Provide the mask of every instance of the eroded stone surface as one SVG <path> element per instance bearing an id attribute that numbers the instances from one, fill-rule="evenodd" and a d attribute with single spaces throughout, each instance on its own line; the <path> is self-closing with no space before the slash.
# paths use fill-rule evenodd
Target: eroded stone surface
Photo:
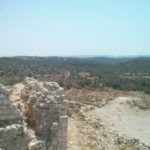
<path id="1" fill-rule="evenodd" d="M 0 128 L 0 149 L 3 150 L 26 150 L 27 148 L 28 142 L 23 132 L 23 126 L 18 124 L 14 124 L 14 125 L 7 126 L 4 128 Z"/>
<path id="2" fill-rule="evenodd" d="M 29 78 L 28 77 L 25 81 L 25 88 L 22 90 L 21 97 L 23 99 L 25 106 L 24 104 L 23 115 L 24 119 L 27 123 L 29 127 L 33 128 L 38 135 L 47 137 L 50 132 L 52 124 L 59 121 L 59 116 L 67 115 L 66 114 L 65 105 L 63 93 L 63 88 L 60 87 L 57 83 L 53 82 L 38 82 L 37 80 Z"/>
<path id="3" fill-rule="evenodd" d="M 3 126 L 10 125 L 16 123 L 20 123 L 21 121 L 21 119 L 19 111 L 12 103 L 10 100 L 9 95 L 9 93 L 8 89 L 1 84 L 0 85 L 0 127 L 5 127 Z"/>
<path id="4" fill-rule="evenodd" d="M 63 89 L 55 82 L 40 82 L 32 78 L 26 78 L 24 82 L 24 87 L 21 91 L 20 96 L 17 97 L 21 103 L 20 108 L 21 114 L 23 121 L 23 125 L 19 124 L 8 126 L 4 125 L 4 128 L 0 128 L 0 149 L 5 150 L 5 149 L 10 150 L 14 149 L 15 150 L 48 150 L 46 149 L 55 150 L 66 150 L 67 138 L 67 127 L 68 121 L 67 123 L 68 118 L 66 114 L 65 98 L 63 94 Z M 12 119 L 14 120 L 20 118 L 19 112 L 16 108 L 16 106 L 11 104 L 9 97 L 9 94 L 3 85 L 0 88 L 0 96 L 1 102 L 0 109 L 0 121 L 4 124 L 6 120 Z"/>

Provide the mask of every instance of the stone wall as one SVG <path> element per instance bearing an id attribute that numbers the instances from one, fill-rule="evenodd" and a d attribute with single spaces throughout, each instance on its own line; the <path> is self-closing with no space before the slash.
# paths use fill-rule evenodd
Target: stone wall
<path id="1" fill-rule="evenodd" d="M 66 116 L 60 116 L 59 118 L 59 122 L 58 127 L 56 133 L 55 135 L 54 133 L 53 139 L 52 137 L 51 143 L 49 147 L 49 150 L 67 150 L 67 144 L 66 146 L 67 142 L 67 133 L 68 117 Z M 52 125 L 55 127 L 56 125 L 57 124 Z"/>
<path id="2" fill-rule="evenodd" d="M 27 146 L 29 141 L 28 142 L 23 131 L 23 126 L 18 124 L 14 124 L 14 125 L 7 126 L 4 128 L 0 128 L 0 150 L 27 150 Z"/>
<path id="3" fill-rule="evenodd" d="M 19 110 L 15 107 L 10 100 L 9 96 L 9 92 L 7 88 L 0 84 L 0 150 L 26 150 L 27 146 L 27 142 L 23 132 L 23 127 Z"/>
<path id="4" fill-rule="evenodd" d="M 11 125 L 12 124 L 21 122 L 21 118 L 19 113 L 19 109 L 18 111 L 14 105 L 13 106 L 9 98 L 9 92 L 4 86 L 0 84 L 0 127 L 3 127 L 7 125 Z"/>
<path id="5" fill-rule="evenodd" d="M 66 114 L 66 108 L 64 92 L 62 88 L 55 82 L 40 82 L 32 78 L 26 78 L 24 82 L 24 87 L 21 91 L 20 96 L 21 105 L 20 112 L 16 108 L 11 102 L 9 98 L 9 92 L 4 86 L 0 85 L 0 150 L 66 150 L 67 140 L 67 132 L 68 118 Z M 20 122 L 21 118 L 24 121 Z"/>
<path id="6" fill-rule="evenodd" d="M 63 88 L 62 88 L 55 82 L 39 82 L 36 80 L 31 78 L 27 78 L 24 82 L 25 87 L 24 88 L 21 93 L 21 97 L 23 101 L 24 105 L 24 107 L 22 111 L 23 115 L 23 118 L 27 124 L 27 128 L 31 128 L 34 132 L 35 136 L 31 135 L 37 139 L 33 138 L 30 144 L 29 149 L 33 150 L 36 145 L 35 143 L 41 143 L 38 145 L 46 145 L 45 149 L 52 150 L 66 150 L 67 138 L 67 122 L 68 118 L 66 115 L 66 111 L 65 96 L 62 94 L 64 93 Z M 43 148 L 44 150 L 44 146 L 42 146 Z M 41 141 L 42 138 L 42 143 Z"/>

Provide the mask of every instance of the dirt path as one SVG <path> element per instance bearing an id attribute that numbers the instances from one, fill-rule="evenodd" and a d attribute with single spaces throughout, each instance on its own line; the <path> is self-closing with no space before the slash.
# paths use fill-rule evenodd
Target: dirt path
<path id="1" fill-rule="evenodd" d="M 96 108 L 95 110 L 88 112 L 88 115 L 91 116 L 96 116 L 96 117 L 101 119 L 106 125 L 111 127 L 111 128 L 116 130 L 120 133 L 118 134 L 126 134 L 127 136 L 139 139 L 148 145 L 150 145 L 150 110 L 142 110 L 138 108 L 134 107 L 132 107 L 126 102 L 131 100 L 131 97 L 119 97 L 117 98 L 109 104 L 101 108 Z"/>
<path id="2" fill-rule="evenodd" d="M 66 81 L 68 79 L 70 75 L 70 71 L 68 71 L 66 76 L 65 79 Z"/>

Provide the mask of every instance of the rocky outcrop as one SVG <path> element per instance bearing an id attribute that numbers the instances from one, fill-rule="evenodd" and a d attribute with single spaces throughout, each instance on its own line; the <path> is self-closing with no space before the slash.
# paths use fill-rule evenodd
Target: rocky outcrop
<path id="1" fill-rule="evenodd" d="M 9 124 L 4 124 L 3 128 L 0 128 L 0 149 L 5 150 L 5 149 L 10 150 L 14 149 L 15 150 L 66 150 L 67 138 L 67 123 L 68 119 L 66 115 L 66 111 L 65 98 L 63 90 L 56 82 L 40 82 L 32 78 L 26 78 L 24 81 L 24 87 L 21 91 L 20 96 L 20 101 L 21 105 L 19 106 L 22 120 L 23 118 L 23 125 L 19 124 L 9 126 L 5 126 Z M 15 106 L 10 105 L 11 102 L 8 98 L 8 94 L 3 86 L 1 92 L 5 97 L 1 98 L 5 99 L 2 103 L 8 106 L 7 109 L 9 113 L 4 117 L 3 121 L 0 117 L 0 121 L 4 123 L 4 120 L 13 119 L 17 119 L 20 117 L 18 111 Z M 14 118 L 9 118 L 10 113 Z M 18 145 L 15 147 L 12 145 Z M 6 135 L 7 132 L 7 137 Z"/>

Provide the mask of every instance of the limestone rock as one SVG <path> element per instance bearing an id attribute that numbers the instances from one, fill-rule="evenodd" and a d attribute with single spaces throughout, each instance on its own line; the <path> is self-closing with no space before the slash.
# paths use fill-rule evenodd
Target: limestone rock
<path id="1" fill-rule="evenodd" d="M 46 150 L 46 142 L 41 140 L 34 140 L 32 141 L 31 141 L 28 147 L 29 150 Z"/>
<path id="2" fill-rule="evenodd" d="M 68 118 L 66 115 L 66 107 L 65 98 L 63 94 L 63 88 L 62 88 L 55 82 L 40 82 L 32 78 L 26 78 L 24 82 L 24 88 L 21 93 L 21 97 L 23 101 L 24 105 L 24 107 L 22 111 L 23 118 L 27 125 L 27 128 L 31 128 L 35 133 L 35 135 L 38 139 L 41 138 L 45 140 L 48 147 L 58 150 L 58 149 L 65 150 L 66 150 L 67 136 L 67 122 Z M 44 150 L 45 148 L 44 143 L 40 141 L 34 139 L 29 145 L 29 150 L 35 150 L 33 149 L 41 150 L 39 149 Z"/>
<path id="3" fill-rule="evenodd" d="M 19 123 L 21 122 L 21 118 L 19 110 L 14 106 L 10 100 L 9 96 L 9 92 L 8 89 L 1 84 L 0 85 L 0 127 L 4 127 L 8 125 L 10 125 L 14 123 Z"/>
<path id="4" fill-rule="evenodd" d="M 132 138 L 127 137 L 127 135 L 120 135 L 114 130 L 110 128 L 103 123 L 99 120 L 93 117 L 94 118 L 85 118 L 85 121 L 83 125 L 81 126 L 80 124 L 79 128 L 80 134 L 77 136 L 83 136 L 82 141 L 83 139 L 82 143 L 85 149 L 89 149 L 102 150 L 106 149 L 107 150 L 111 149 L 112 150 L 150 150 L 150 147 L 141 142 L 139 139 Z"/>
<path id="5" fill-rule="evenodd" d="M 63 89 L 55 82 L 40 82 L 32 78 L 26 78 L 24 82 L 24 89 L 20 90 L 20 94 L 16 97 L 21 101 L 21 108 L 20 106 L 21 116 L 19 110 L 17 110 L 16 106 L 11 103 L 9 96 L 9 92 L 4 86 L 0 85 L 0 128 L 0 143 L 0 149 L 5 150 L 45 150 L 49 149 L 54 150 L 66 150 L 67 140 L 67 130 L 68 118 L 66 115 L 66 109 L 65 98 L 63 94 Z M 22 116 L 23 122 L 20 124 L 18 124 L 21 118 Z"/>
<path id="6" fill-rule="evenodd" d="M 26 150 L 27 148 L 27 142 L 24 135 L 23 130 L 23 126 L 18 124 L 13 124 L 15 125 L 11 125 L 4 128 L 0 128 L 0 149 L 5 150 Z"/>
<path id="7" fill-rule="evenodd" d="M 25 106 L 23 112 L 23 116 L 29 127 L 33 128 L 36 133 L 41 136 L 45 136 L 47 137 L 50 133 L 51 127 L 53 123 L 59 120 L 59 116 L 63 116 L 66 115 L 66 109 L 65 105 L 64 98 L 62 95 L 63 93 L 63 89 L 57 84 L 59 83 L 51 82 L 39 82 L 36 80 L 31 78 L 27 78 L 25 81 L 25 87 L 22 91 L 21 96 L 24 102 Z"/>

